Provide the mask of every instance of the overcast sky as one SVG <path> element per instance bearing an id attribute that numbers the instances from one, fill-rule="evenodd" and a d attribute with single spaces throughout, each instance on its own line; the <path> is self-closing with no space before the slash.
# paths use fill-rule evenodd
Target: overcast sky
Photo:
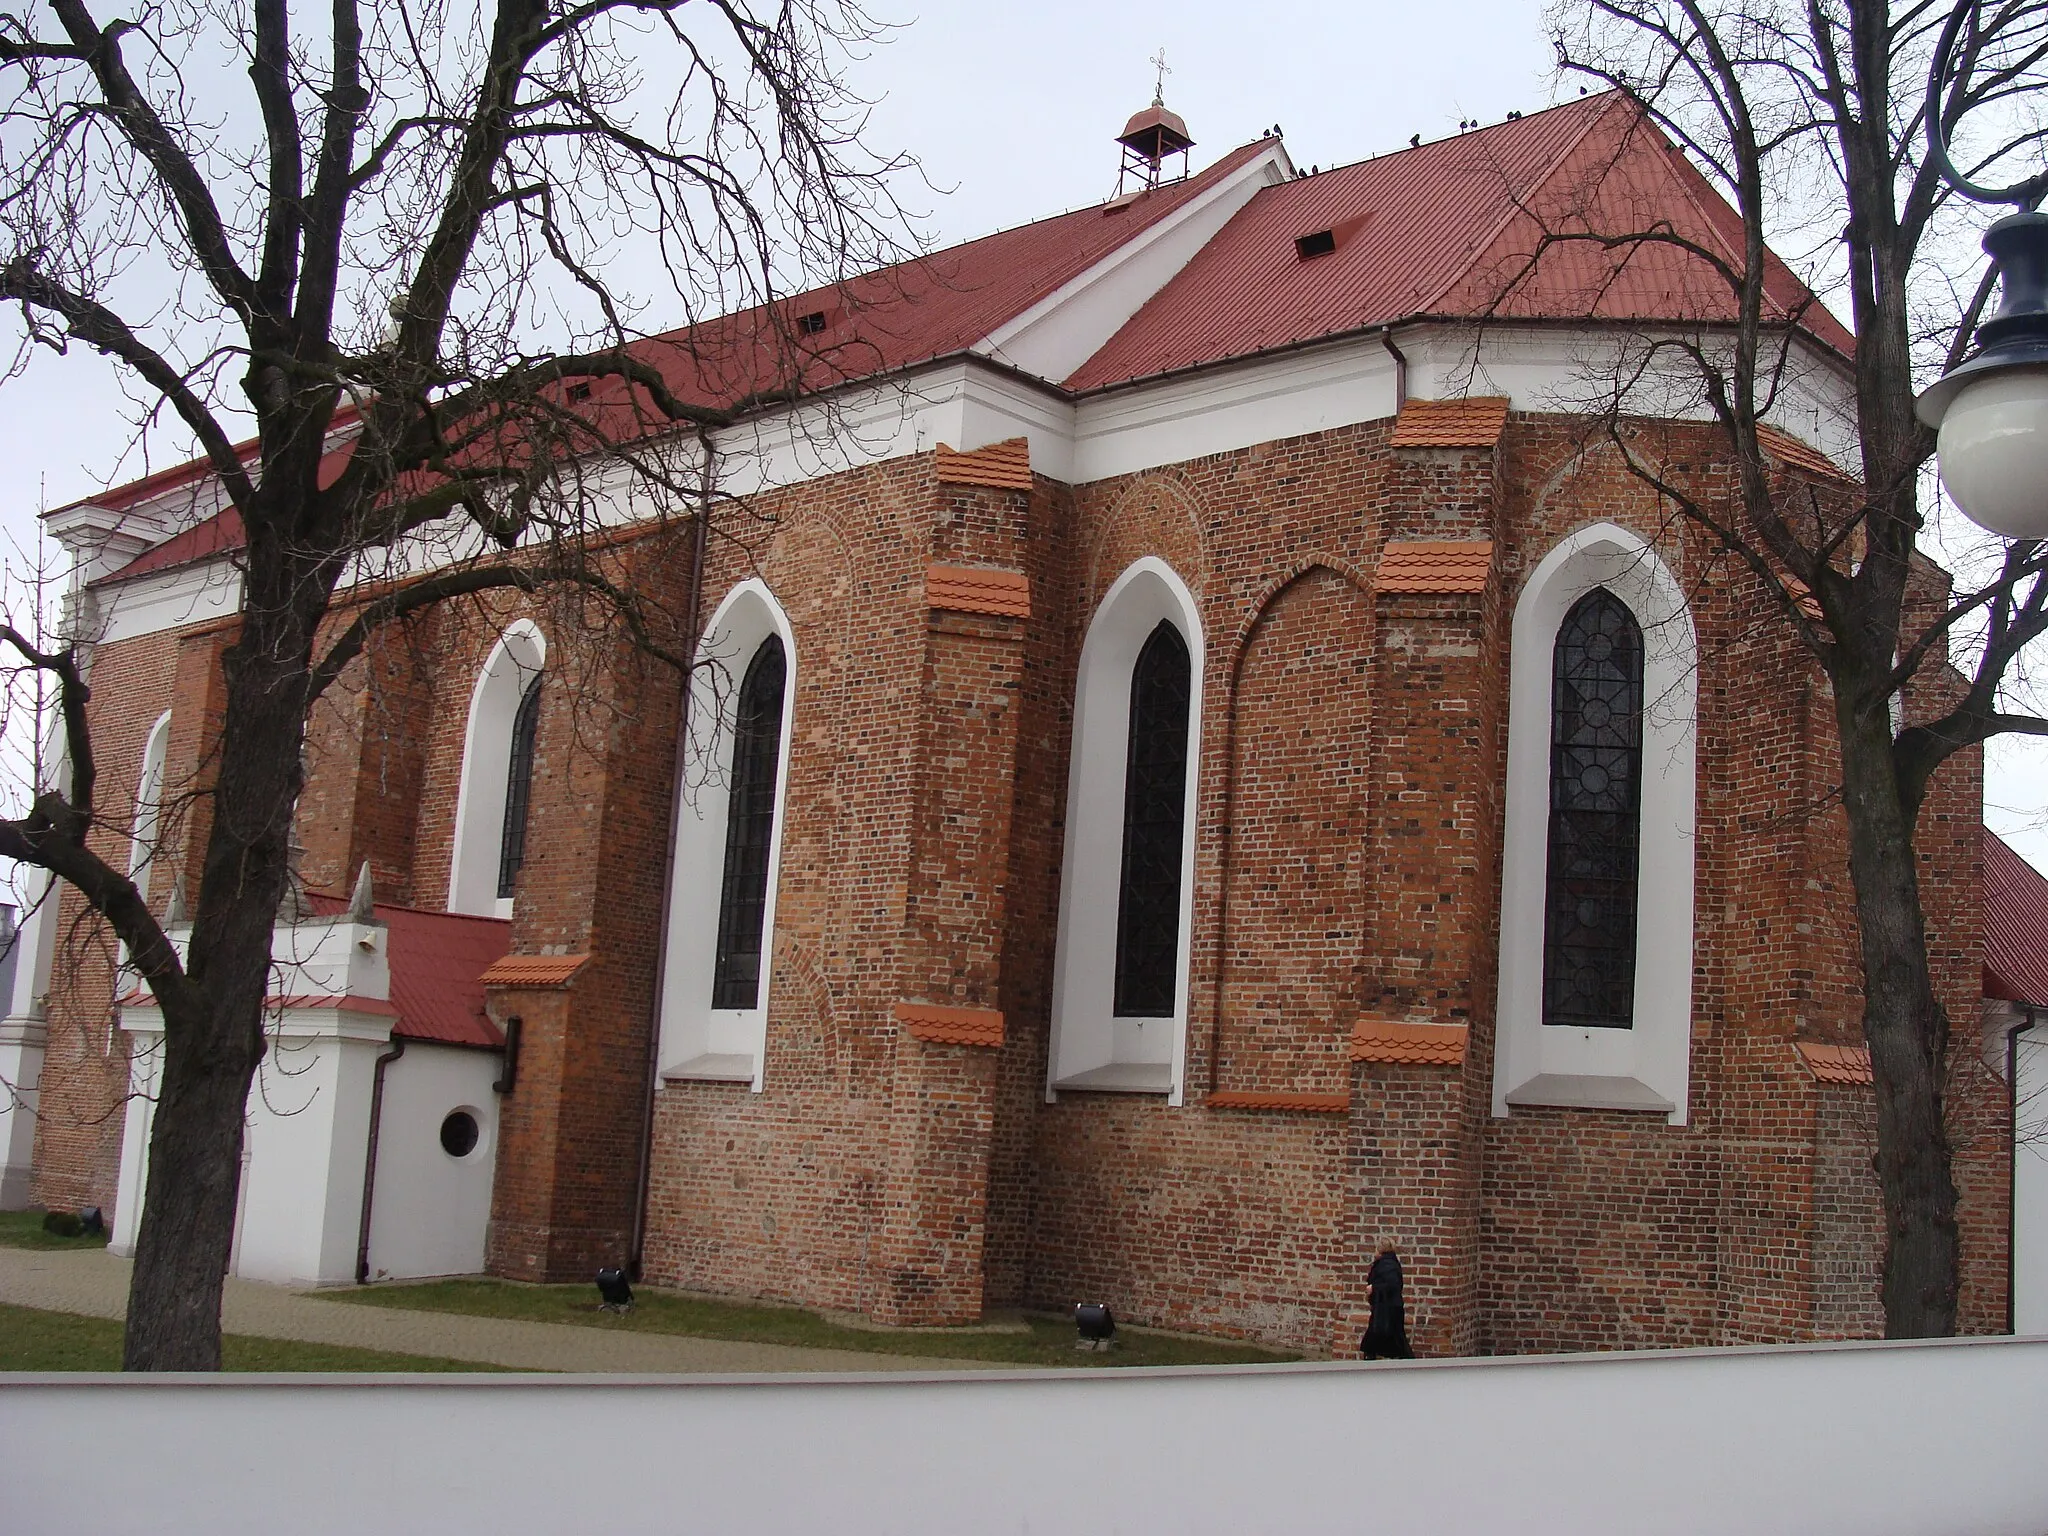
<path id="1" fill-rule="evenodd" d="M 869 131 L 872 147 L 917 155 L 937 192 L 916 198 L 922 232 L 943 245 L 1103 199 L 1113 190 L 1119 154 L 1112 140 L 1127 116 L 1150 101 L 1155 80 L 1149 57 L 1166 50 L 1165 99 L 1190 125 L 1197 167 L 1278 122 L 1298 164 L 1340 164 L 1454 131 L 1461 118 L 1498 122 L 1509 110 L 1533 110 L 1578 87 L 1555 84 L 1538 7 L 1523 0 L 1437 0 L 1434 4 L 1270 3 L 1255 7 L 1189 0 L 1171 8 L 1103 4 L 1100 0 L 951 0 L 912 12 L 913 0 L 875 0 L 878 13 L 903 25 L 855 69 L 851 83 L 877 102 Z M 112 375 L 98 359 L 77 350 L 69 358 L 39 357 L 27 375 L 0 388 L 0 527 L 15 541 L 29 536 L 37 509 L 91 493 L 115 474 L 130 433 Z M 1994 747 L 1987 782 L 1987 821 L 2048 869 L 2048 751 Z"/>

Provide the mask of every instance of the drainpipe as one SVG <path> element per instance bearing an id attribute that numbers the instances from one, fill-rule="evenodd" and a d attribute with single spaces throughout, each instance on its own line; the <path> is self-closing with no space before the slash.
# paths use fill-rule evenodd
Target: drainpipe
<path id="1" fill-rule="evenodd" d="M 491 1085 L 494 1092 L 503 1095 L 511 1093 L 516 1085 L 517 1070 L 521 1038 L 523 1031 L 523 1019 L 519 1016 L 511 1016 L 506 1021 L 504 1028 L 505 1044 L 501 1062 L 501 1074 Z"/>
<path id="2" fill-rule="evenodd" d="M 386 1069 L 393 1062 L 403 1056 L 406 1046 L 405 1038 L 393 1036 L 390 1050 L 376 1058 L 374 1069 L 361 1207 L 356 1272 L 357 1284 L 367 1284 L 369 1277 L 369 1250 L 375 1175 L 381 1124 L 381 1115 Z"/>
<path id="3" fill-rule="evenodd" d="M 656 1096 L 659 1089 L 660 1031 L 668 985 L 667 952 L 682 796 L 686 782 L 688 732 L 695 654 L 698 642 L 715 455 L 708 434 L 700 433 L 702 473 L 696 519 L 692 534 L 692 563 L 685 619 L 685 666 L 676 735 L 672 810 L 664 861 L 657 935 L 657 971 L 643 1067 L 645 1088 L 630 1246 L 626 1266 L 629 1279 L 637 1283 L 641 1278 L 651 1179 L 651 1162 Z"/>
<path id="4" fill-rule="evenodd" d="M 2020 1097 L 2017 1067 L 2019 1036 L 2037 1025 L 2036 1010 L 2031 1004 L 2018 1004 L 2023 1016 L 2022 1021 L 2009 1027 L 2006 1032 L 2006 1060 L 2011 1114 L 2010 1125 L 2008 1192 L 2007 1296 L 2005 1334 L 2016 1334 L 2016 1296 L 2017 1177 L 2020 1137 Z"/>
<path id="5" fill-rule="evenodd" d="M 1392 327 L 1381 330 L 1380 337 L 1383 346 L 1395 362 L 1395 389 L 1397 414 L 1408 398 L 1407 376 L 1408 360 L 1393 339 Z"/>

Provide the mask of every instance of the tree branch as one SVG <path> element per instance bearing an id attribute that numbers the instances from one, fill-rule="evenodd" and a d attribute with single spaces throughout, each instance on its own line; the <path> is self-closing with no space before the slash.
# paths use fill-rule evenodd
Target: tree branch
<path id="1" fill-rule="evenodd" d="M 163 396 L 194 433 L 237 507 L 245 507 L 255 489 L 233 444 L 205 404 L 168 360 L 141 340 L 118 314 L 94 300 L 66 289 L 17 258 L 0 267 L 0 296 L 55 313 L 64 319 L 71 335 L 100 351 L 126 363 Z"/>
<path id="2" fill-rule="evenodd" d="M 220 297 L 246 322 L 254 318 L 258 307 L 254 286 L 235 255 L 211 192 L 191 157 L 137 87 L 121 56 L 120 39 L 134 24 L 119 20 L 101 30 L 81 0 L 48 0 L 93 75 L 108 108 L 127 139 L 151 167 L 182 223 L 191 251 Z"/>

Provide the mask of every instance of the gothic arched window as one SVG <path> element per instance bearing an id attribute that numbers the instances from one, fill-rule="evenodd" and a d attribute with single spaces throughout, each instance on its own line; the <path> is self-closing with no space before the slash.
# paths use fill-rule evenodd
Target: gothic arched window
<path id="1" fill-rule="evenodd" d="M 1114 1013 L 1121 1018 L 1169 1018 L 1175 1015 L 1185 817 L 1186 766 L 1191 692 L 1191 659 L 1186 642 L 1172 622 L 1161 619 L 1141 649 L 1132 673 L 1115 964 Z"/>
<path id="2" fill-rule="evenodd" d="M 757 1007 L 770 862 L 773 844 L 786 672 L 785 654 L 779 637 L 771 634 L 755 651 L 743 679 L 736 710 L 712 1002 L 713 1009 L 752 1009 Z"/>
<path id="3" fill-rule="evenodd" d="M 1626 1029 L 1634 1024 L 1642 776 L 1644 647 L 1642 631 L 1624 603 L 1602 587 L 1587 594 L 1571 608 L 1559 629 L 1553 652 L 1550 788 L 1542 1018 L 1545 1025 Z"/>
<path id="4" fill-rule="evenodd" d="M 531 785 L 541 698 L 541 677 L 535 676 L 526 688 L 514 717 L 509 754 L 496 893 L 500 900 L 514 897 L 518 872 L 523 863 Z"/>

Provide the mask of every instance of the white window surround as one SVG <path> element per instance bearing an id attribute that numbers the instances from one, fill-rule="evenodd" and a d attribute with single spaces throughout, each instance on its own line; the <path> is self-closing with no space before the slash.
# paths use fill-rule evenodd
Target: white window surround
<path id="1" fill-rule="evenodd" d="M 798 681 L 798 658 L 788 617 L 764 582 L 751 578 L 729 591 L 707 626 L 697 656 L 718 665 L 696 667 L 692 677 L 687 765 L 676 790 L 674 860 L 670 872 L 669 926 L 663 957 L 660 1057 L 663 1079 L 743 1082 L 759 1093 L 764 1083 L 768 1007 L 772 989 L 776 905 Z M 751 1010 L 711 1008 L 724 869 L 728 801 L 739 689 L 750 660 L 770 635 L 781 638 L 785 675 L 774 815 L 762 925 L 762 952 L 756 1004 Z"/>
<path id="2" fill-rule="evenodd" d="M 1679 583 L 1645 539 L 1617 525 L 1602 522 L 1570 533 L 1541 561 L 1523 588 L 1513 616 L 1507 790 L 1493 1114 L 1505 1117 L 1515 1105 L 1555 1105 L 1662 1113 L 1673 1126 L 1686 1124 L 1693 978 L 1697 644 L 1693 622 Z M 1629 1030 L 1544 1026 L 1542 1000 L 1547 875 L 1553 652 L 1560 624 L 1574 603 L 1600 586 L 1626 604 L 1645 634 L 1644 709 L 1634 1025 Z"/>
<path id="3" fill-rule="evenodd" d="M 473 690 L 468 717 L 454 831 L 447 909 L 451 912 L 504 919 L 512 916 L 514 900 L 496 895 L 514 721 L 526 689 L 545 667 L 546 641 L 537 625 L 521 618 L 509 625 L 487 658 Z"/>
<path id="4" fill-rule="evenodd" d="M 1070 764 L 1046 1095 L 1051 1103 L 1062 1089 L 1166 1094 L 1172 1106 L 1183 1102 L 1205 650 L 1196 604 L 1187 586 L 1165 561 L 1149 555 L 1131 564 L 1109 589 L 1088 628 L 1079 663 Z M 1188 645 L 1191 673 L 1175 1012 L 1171 1018 L 1116 1018 L 1113 1004 L 1132 674 L 1141 648 L 1161 620 L 1172 622 Z"/>
<path id="5" fill-rule="evenodd" d="M 154 723 L 146 739 L 138 782 L 133 820 L 130 874 L 139 894 L 147 901 L 161 817 L 169 730 L 171 715 L 167 710 Z"/>

